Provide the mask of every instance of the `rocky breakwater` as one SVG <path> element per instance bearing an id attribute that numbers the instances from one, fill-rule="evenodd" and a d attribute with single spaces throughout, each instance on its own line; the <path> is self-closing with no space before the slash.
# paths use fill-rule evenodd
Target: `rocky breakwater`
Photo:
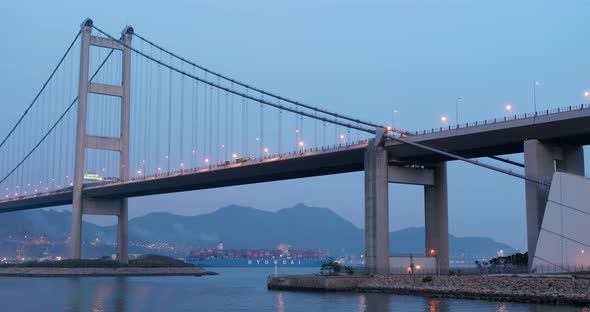
<path id="1" fill-rule="evenodd" d="M 336 291 L 378 292 L 401 294 L 436 296 L 446 297 L 538 303 L 570 304 L 579 305 L 590 305 L 590 278 L 577 278 L 570 276 L 545 276 L 523 275 L 518 276 L 498 275 L 429 276 L 415 275 L 325 276 L 319 275 L 269 277 L 268 284 L 268 289 Z"/>

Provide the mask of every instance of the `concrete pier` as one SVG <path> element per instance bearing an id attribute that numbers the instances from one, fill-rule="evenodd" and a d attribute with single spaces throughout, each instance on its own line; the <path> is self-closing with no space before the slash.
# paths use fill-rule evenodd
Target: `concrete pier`
<path id="1" fill-rule="evenodd" d="M 449 267 L 449 251 L 448 228 L 448 205 L 447 182 L 447 164 L 445 162 L 434 166 L 434 185 L 424 185 L 425 224 L 425 254 L 428 256 L 433 256 L 437 257 L 437 270 L 441 273 L 448 273 Z"/>
<path id="2" fill-rule="evenodd" d="M 549 181 L 555 171 L 559 171 L 584 176 L 584 154 L 581 146 L 558 145 L 550 142 L 541 141 L 536 139 L 531 139 L 524 142 L 525 175 L 534 178 L 540 178 Z M 534 257 L 549 193 L 547 189 L 542 188 L 539 184 L 529 181 L 525 182 L 526 206 L 527 228 L 527 240 L 529 256 L 528 261 L 529 268 L 532 267 Z"/>
<path id="3" fill-rule="evenodd" d="M 364 163 L 365 177 L 365 235 L 366 251 L 365 256 L 367 269 L 371 273 L 385 274 L 389 273 L 389 234 L 388 179 L 387 171 L 388 167 L 387 152 L 379 143 L 375 138 L 369 144 L 366 150 Z"/>

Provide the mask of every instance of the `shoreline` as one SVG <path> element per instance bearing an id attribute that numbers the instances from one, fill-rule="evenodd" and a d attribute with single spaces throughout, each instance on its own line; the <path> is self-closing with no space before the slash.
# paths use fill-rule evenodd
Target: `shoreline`
<path id="1" fill-rule="evenodd" d="M 79 276 L 96 277 L 119 276 L 195 276 L 218 275 L 218 273 L 208 271 L 198 267 L 175 267 L 153 268 L 128 267 L 112 268 L 47 268 L 33 267 L 31 268 L 0 268 L 0 277 L 66 277 Z"/>
<path id="2" fill-rule="evenodd" d="M 308 291 L 321 292 L 349 292 L 386 293 L 402 295 L 412 295 L 436 297 L 496 301 L 545 304 L 564 304 L 580 306 L 590 306 L 590 280 L 566 277 L 528 276 L 432 276 L 432 282 L 421 282 L 424 276 L 408 275 L 391 275 L 373 276 L 363 275 L 344 276 L 298 275 L 296 276 L 272 276 L 268 278 L 267 287 L 270 290 Z"/>

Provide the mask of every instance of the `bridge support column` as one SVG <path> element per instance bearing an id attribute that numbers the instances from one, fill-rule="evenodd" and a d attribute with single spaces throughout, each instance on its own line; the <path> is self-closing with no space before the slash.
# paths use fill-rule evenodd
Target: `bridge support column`
<path id="1" fill-rule="evenodd" d="M 389 265 L 389 227 L 388 204 L 388 166 L 387 151 L 380 145 L 378 140 L 375 139 L 370 141 L 365 153 L 364 167 L 365 175 L 365 235 L 366 251 L 365 255 L 367 268 L 369 273 L 378 274 L 389 274 L 390 270 Z"/>
<path id="2" fill-rule="evenodd" d="M 93 21 L 87 18 L 81 26 L 81 49 L 80 68 L 76 144 L 72 210 L 72 227 L 71 238 L 72 250 L 71 257 L 78 259 L 82 257 L 81 249 L 82 245 L 82 214 L 116 215 L 118 219 L 117 252 L 117 260 L 122 263 L 128 263 L 128 233 L 127 229 L 128 217 L 128 202 L 126 198 L 120 199 L 95 199 L 83 197 L 85 166 L 85 153 L 87 149 L 119 152 L 119 179 L 124 181 L 129 178 L 130 83 L 131 79 L 131 52 L 130 48 L 133 31 L 132 27 L 126 27 L 122 32 L 124 46 L 120 41 L 91 36 Z M 120 97 L 121 101 L 121 114 L 120 133 L 119 137 L 111 137 L 96 135 L 89 135 L 86 128 L 87 124 L 88 96 L 89 92 L 104 96 Z M 122 50 L 122 82 L 120 86 L 95 83 L 89 80 L 89 55 L 91 46 Z M 96 103 L 92 105 L 101 105 Z"/>
<path id="3" fill-rule="evenodd" d="M 573 174 L 584 176 L 584 154 L 581 146 L 573 146 L 557 145 L 550 142 L 546 142 L 535 139 L 531 139 L 524 142 L 525 175 L 533 178 L 550 179 L 555 171 L 567 172 Z M 548 198 L 548 190 L 540 187 L 536 182 L 525 181 L 526 206 L 527 226 L 528 262 L 529 268 L 531 268 L 535 254 L 536 247 Z"/>
<path id="4" fill-rule="evenodd" d="M 448 205 L 447 182 L 447 164 L 444 162 L 434 167 L 434 181 L 433 185 L 424 185 L 424 192 L 425 216 L 425 239 L 426 255 L 431 256 L 436 256 L 437 260 L 437 271 L 444 274 L 448 273 L 449 267 L 449 251 L 448 228 Z"/>
<path id="5" fill-rule="evenodd" d="M 82 233 L 81 224 L 82 226 L 82 205 L 83 201 L 82 192 L 84 180 L 84 162 L 86 131 L 87 107 L 88 82 L 90 42 L 92 27 L 92 21 L 88 19 L 81 24 L 81 48 L 80 61 L 79 84 L 79 93 L 77 119 L 76 142 L 73 188 L 72 215 L 72 228 L 70 238 L 71 246 L 72 250 L 71 257 L 77 259 L 81 258 Z"/>
<path id="6" fill-rule="evenodd" d="M 128 203 L 128 199 L 121 199 L 121 204 L 119 209 L 118 220 L 117 245 L 117 260 L 121 263 L 128 263 Z"/>

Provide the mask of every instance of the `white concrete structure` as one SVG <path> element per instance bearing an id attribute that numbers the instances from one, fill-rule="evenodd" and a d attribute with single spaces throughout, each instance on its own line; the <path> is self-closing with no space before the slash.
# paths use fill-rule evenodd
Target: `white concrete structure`
<path id="1" fill-rule="evenodd" d="M 558 271 L 575 271 L 590 268 L 590 252 L 590 180 L 582 176 L 559 172 L 556 172 L 553 177 L 545 210 L 534 257 L 532 263 L 532 270 L 537 272 Z"/>
<path id="2" fill-rule="evenodd" d="M 412 274 L 411 269 L 413 265 L 414 274 L 435 274 L 440 272 L 439 264 L 437 261 L 437 257 L 426 256 L 422 255 L 423 256 L 392 256 L 389 258 L 390 270 L 391 273 L 405 273 Z"/>

